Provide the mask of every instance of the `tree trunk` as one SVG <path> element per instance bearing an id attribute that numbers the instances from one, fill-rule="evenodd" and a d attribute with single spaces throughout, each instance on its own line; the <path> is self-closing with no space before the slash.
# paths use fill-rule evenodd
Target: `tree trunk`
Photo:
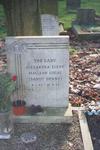
<path id="1" fill-rule="evenodd" d="M 7 31 L 8 35 L 13 36 L 20 36 L 20 35 L 24 36 L 27 35 L 25 36 L 32 35 L 30 36 L 35 35 L 41 35 L 41 29 L 40 16 L 39 11 L 38 0 L 4 0 L 3 3 L 5 13 L 6 17 Z"/>

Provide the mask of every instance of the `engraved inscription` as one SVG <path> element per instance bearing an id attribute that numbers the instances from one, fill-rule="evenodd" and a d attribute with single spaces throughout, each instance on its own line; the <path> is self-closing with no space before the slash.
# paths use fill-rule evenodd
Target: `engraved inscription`
<path id="1" fill-rule="evenodd" d="M 52 57 L 53 58 L 43 58 L 45 59 L 41 58 L 42 59 L 33 58 L 31 54 L 30 61 L 30 63 L 29 61 L 27 65 L 26 63 L 25 70 L 26 70 L 25 74 L 27 74 L 26 80 L 28 81 L 26 82 L 30 82 L 30 88 L 27 89 L 33 90 L 33 88 L 38 87 L 38 86 L 42 88 L 42 86 L 50 87 L 51 86 L 52 88 L 61 86 L 63 78 L 63 74 L 64 64 L 55 65 L 57 64 L 57 57 L 56 59 Z"/>

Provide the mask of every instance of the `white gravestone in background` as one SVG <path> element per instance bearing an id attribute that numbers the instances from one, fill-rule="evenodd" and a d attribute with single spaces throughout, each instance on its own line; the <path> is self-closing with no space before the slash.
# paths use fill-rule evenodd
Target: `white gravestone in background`
<path id="1" fill-rule="evenodd" d="M 42 14 L 41 17 L 41 21 L 42 31 L 42 35 L 45 36 L 52 36 L 50 35 L 54 36 L 59 35 L 59 28 L 58 17 L 53 15 L 46 14 Z"/>
<path id="2" fill-rule="evenodd" d="M 68 52 L 69 46 L 69 40 L 67 36 L 35 36 L 33 37 L 7 37 L 6 40 L 7 49 L 8 65 L 9 72 L 12 74 L 16 74 L 17 76 L 17 86 L 20 90 L 22 95 L 24 92 L 24 97 L 28 105 L 35 104 L 35 105 L 39 105 L 47 107 L 64 107 L 68 106 L 69 81 L 69 50 Z"/>

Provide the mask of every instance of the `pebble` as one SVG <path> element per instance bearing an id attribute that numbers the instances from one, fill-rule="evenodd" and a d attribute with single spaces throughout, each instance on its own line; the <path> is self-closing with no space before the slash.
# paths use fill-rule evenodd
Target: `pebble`
<path id="1" fill-rule="evenodd" d="M 100 84 L 95 84 L 93 87 L 93 88 L 98 89 L 100 90 Z"/>

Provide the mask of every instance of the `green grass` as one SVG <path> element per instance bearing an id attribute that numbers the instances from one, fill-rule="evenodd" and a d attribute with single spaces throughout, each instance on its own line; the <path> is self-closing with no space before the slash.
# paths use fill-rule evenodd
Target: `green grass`
<path id="1" fill-rule="evenodd" d="M 81 2 L 81 8 L 90 8 L 95 9 L 97 15 L 100 15 L 100 0 L 81 0 L 82 4 Z"/>
<path id="2" fill-rule="evenodd" d="M 61 0 L 63 1 L 59 0 L 59 10 L 58 8 L 59 12 L 59 20 L 64 23 L 64 25 L 65 29 L 70 28 L 73 20 L 75 20 L 76 16 L 76 11 L 74 10 L 73 12 L 72 10 L 70 11 L 67 10 L 66 3 L 67 0 Z M 100 15 L 100 0 L 81 0 L 81 8 L 91 8 L 95 9 L 97 15 Z"/>
<path id="3" fill-rule="evenodd" d="M 64 27 L 67 28 L 69 28 L 71 25 L 72 20 L 74 20 L 76 16 L 76 12 L 75 11 L 71 12 L 73 11 L 69 12 L 67 11 L 66 6 L 66 0 L 62 0 L 62 1 L 59 0 L 59 6 L 58 10 L 59 16 L 59 20 L 64 23 Z"/>

